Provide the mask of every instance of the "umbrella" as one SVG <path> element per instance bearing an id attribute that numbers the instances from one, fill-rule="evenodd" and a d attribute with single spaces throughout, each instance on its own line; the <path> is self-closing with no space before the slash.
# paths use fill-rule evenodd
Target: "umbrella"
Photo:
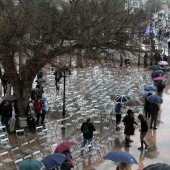
<path id="1" fill-rule="evenodd" d="M 26 159 L 24 160 L 20 163 L 19 164 L 16 168 L 18 170 L 45 170 L 46 169 L 41 161 L 40 161 L 30 158 L 31 159 Z"/>
<path id="2" fill-rule="evenodd" d="M 130 154 L 126 152 L 118 151 L 116 152 L 111 152 L 104 156 L 104 159 L 111 160 L 115 162 L 122 162 L 128 164 L 138 164 L 138 163 L 134 157 Z"/>
<path id="3" fill-rule="evenodd" d="M 157 87 L 153 85 L 149 85 L 145 87 L 144 90 L 146 91 L 153 90 L 157 90 Z"/>
<path id="4" fill-rule="evenodd" d="M 170 67 L 167 67 L 163 70 L 167 71 L 170 71 Z"/>
<path id="5" fill-rule="evenodd" d="M 139 94 L 139 96 L 145 97 L 150 93 L 152 92 L 149 91 L 141 91 Z"/>
<path id="6" fill-rule="evenodd" d="M 162 70 L 156 70 L 155 73 L 158 74 L 164 74 L 164 71 Z"/>
<path id="7" fill-rule="evenodd" d="M 59 146 L 58 145 L 54 152 L 55 153 L 61 153 L 65 151 L 70 150 L 71 147 L 76 144 L 75 142 L 67 141 L 66 142 L 62 142 Z"/>
<path id="8" fill-rule="evenodd" d="M 38 79 L 34 82 L 41 83 L 45 83 L 47 81 L 45 79 L 41 78 Z"/>
<path id="9" fill-rule="evenodd" d="M 145 104 L 139 100 L 133 99 L 128 100 L 126 103 L 125 101 L 125 106 L 139 106 Z"/>
<path id="10" fill-rule="evenodd" d="M 163 103 L 163 99 L 161 97 L 157 95 L 149 95 L 151 96 L 147 97 L 147 100 L 152 103 L 161 104 Z"/>
<path id="11" fill-rule="evenodd" d="M 62 165 L 63 162 L 67 159 L 64 154 L 59 153 L 55 153 L 50 155 L 49 155 L 43 159 L 42 160 L 41 162 L 44 164 L 47 169 L 48 170 L 49 170 L 54 167 Z"/>
<path id="12" fill-rule="evenodd" d="M 4 100 L 11 101 L 13 101 L 17 99 L 14 95 L 7 94 L 1 98 Z"/>
<path id="13" fill-rule="evenodd" d="M 127 101 L 131 99 L 129 96 L 122 95 L 120 96 L 119 96 L 115 98 L 115 102 L 117 102 L 122 103 Z"/>
<path id="14" fill-rule="evenodd" d="M 157 164 L 152 164 L 144 168 L 143 170 L 169 170 L 170 169 L 170 165 L 163 163 L 155 163 Z"/>
<path id="15" fill-rule="evenodd" d="M 159 63 L 158 61 L 158 65 L 160 65 L 164 66 L 168 65 L 168 62 L 164 61 L 160 61 Z"/>
<path id="16" fill-rule="evenodd" d="M 148 68 L 148 69 L 153 70 L 162 70 L 163 68 L 161 66 L 157 65 L 153 65 Z"/>
<path id="17" fill-rule="evenodd" d="M 157 77 L 152 80 L 157 81 L 165 80 L 165 78 L 163 77 Z"/>

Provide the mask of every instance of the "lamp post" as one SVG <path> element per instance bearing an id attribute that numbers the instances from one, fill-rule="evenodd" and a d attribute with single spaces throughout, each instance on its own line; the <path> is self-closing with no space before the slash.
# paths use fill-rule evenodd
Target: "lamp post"
<path id="1" fill-rule="evenodd" d="M 60 67 L 60 71 L 64 74 L 62 75 L 63 79 L 63 108 L 62 117 L 64 120 L 66 112 L 65 107 L 66 107 L 65 102 L 65 93 L 66 79 L 67 75 L 66 77 L 66 72 L 70 73 L 70 69 L 69 66 L 65 66 L 65 64 L 61 69 Z M 64 122 L 61 123 L 64 124 Z"/>

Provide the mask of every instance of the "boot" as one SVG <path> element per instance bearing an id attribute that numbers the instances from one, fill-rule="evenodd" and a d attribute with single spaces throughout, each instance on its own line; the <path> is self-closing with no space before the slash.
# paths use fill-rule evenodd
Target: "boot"
<path id="1" fill-rule="evenodd" d="M 126 147 L 131 147 L 129 143 L 130 143 L 130 140 L 126 138 L 125 140 L 126 144 Z"/>

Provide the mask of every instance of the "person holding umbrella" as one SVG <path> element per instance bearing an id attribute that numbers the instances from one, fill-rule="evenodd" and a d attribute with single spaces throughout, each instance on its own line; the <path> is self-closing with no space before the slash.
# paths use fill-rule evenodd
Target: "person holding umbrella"
<path id="1" fill-rule="evenodd" d="M 60 170 L 71 170 L 71 168 L 75 167 L 73 166 L 72 157 L 70 150 L 66 150 L 61 153 L 64 155 L 65 155 L 66 159 L 62 164 L 60 167 Z"/>
<path id="2" fill-rule="evenodd" d="M 157 92 L 158 96 L 160 96 L 161 97 L 164 89 L 165 87 L 165 83 L 164 85 L 163 81 L 160 81 L 156 84 L 157 88 Z"/>
<path id="3" fill-rule="evenodd" d="M 144 115 L 139 114 L 138 117 L 139 121 L 140 119 L 141 124 L 141 128 L 139 129 L 140 133 L 140 135 L 141 147 L 138 148 L 138 150 L 142 150 L 143 148 L 143 144 L 145 144 L 145 148 L 146 150 L 148 146 L 144 140 L 144 136 L 145 137 L 148 130 L 148 126 L 146 121 L 143 116 Z"/>
<path id="4" fill-rule="evenodd" d="M 118 166 L 117 165 L 116 170 L 128 170 L 129 168 L 128 164 L 124 163 L 125 162 L 120 162 Z"/>
<path id="5" fill-rule="evenodd" d="M 122 113 L 121 110 L 122 106 L 121 103 L 117 103 L 115 107 L 116 119 L 116 129 L 117 131 L 120 130 L 119 125 L 121 121 L 121 117 Z"/>
<path id="6" fill-rule="evenodd" d="M 156 126 L 157 124 L 157 120 L 159 109 L 159 108 L 158 104 L 154 103 L 151 103 L 150 106 L 151 117 L 150 124 L 150 129 L 152 129 L 152 126 L 154 130 L 158 129 L 157 128 Z M 154 127 L 152 125 L 154 124 Z"/>
<path id="7" fill-rule="evenodd" d="M 126 147 L 131 147 L 130 144 L 130 136 L 133 135 L 134 135 L 134 129 L 135 131 L 134 126 L 134 119 L 132 115 L 133 113 L 131 109 L 129 109 L 128 111 L 127 109 L 127 114 L 124 118 L 123 120 L 125 127 L 124 133 L 125 135 L 125 139 Z"/>
<path id="8" fill-rule="evenodd" d="M 150 117 L 150 103 L 146 98 L 151 95 L 152 95 L 152 93 L 148 93 L 145 99 L 144 112 L 145 110 L 145 117 L 149 119 Z"/>

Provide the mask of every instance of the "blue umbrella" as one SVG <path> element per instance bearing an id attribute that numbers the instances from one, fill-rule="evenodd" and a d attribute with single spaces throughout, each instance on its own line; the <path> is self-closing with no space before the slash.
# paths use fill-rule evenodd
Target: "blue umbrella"
<path id="1" fill-rule="evenodd" d="M 54 167 L 62 165 L 63 162 L 67 159 L 64 154 L 59 153 L 55 153 L 50 155 L 49 155 L 43 159 L 42 160 L 41 162 L 44 164 L 47 169 L 48 170 L 52 169 Z"/>
<path id="2" fill-rule="evenodd" d="M 147 100 L 151 103 L 162 104 L 163 102 L 163 100 L 160 96 L 156 95 L 149 95 L 151 96 L 147 97 Z"/>
<path id="3" fill-rule="evenodd" d="M 139 96 L 145 97 L 151 92 L 147 91 L 141 91 L 139 94 Z"/>
<path id="4" fill-rule="evenodd" d="M 139 97 L 140 96 L 145 98 L 151 95 L 153 95 L 154 92 L 148 91 L 142 91 L 139 93 Z"/>
<path id="5" fill-rule="evenodd" d="M 149 85 L 145 87 L 144 90 L 146 91 L 153 90 L 157 90 L 157 87 L 153 85 Z"/>
<path id="6" fill-rule="evenodd" d="M 45 83 L 47 81 L 45 79 L 41 78 L 38 79 L 34 82 L 41 83 Z"/>
<path id="7" fill-rule="evenodd" d="M 152 164 L 144 168 L 143 170 L 169 170 L 170 169 L 170 165 L 163 163 L 155 163 L 157 164 Z"/>
<path id="8" fill-rule="evenodd" d="M 134 157 L 130 154 L 126 152 L 118 151 L 116 152 L 111 152 L 104 156 L 104 159 L 111 160 L 115 162 L 122 162 L 128 164 L 138 164 L 138 163 Z"/>

